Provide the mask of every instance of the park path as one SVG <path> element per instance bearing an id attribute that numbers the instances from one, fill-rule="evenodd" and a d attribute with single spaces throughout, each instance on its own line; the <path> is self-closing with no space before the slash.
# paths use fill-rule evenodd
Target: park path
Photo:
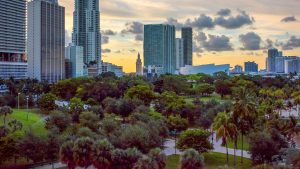
<path id="1" fill-rule="evenodd" d="M 167 139 L 164 145 L 164 147 L 165 147 L 163 151 L 167 156 L 172 155 L 174 155 L 176 150 L 176 154 L 178 154 L 179 155 L 183 153 L 180 150 L 176 149 L 175 148 L 175 140 L 171 139 Z M 217 141 L 216 139 L 216 135 L 214 133 L 213 145 L 214 149 L 211 151 L 214 152 L 226 154 L 226 148 L 222 146 L 222 141 L 220 140 Z M 250 159 L 251 157 L 251 156 L 248 152 L 244 150 L 243 152 L 243 156 Z M 234 149 L 228 148 L 228 152 L 230 155 L 234 155 Z M 241 150 L 236 150 L 236 154 L 237 156 L 241 156 Z M 210 140 L 212 140 L 211 138 L 210 136 Z"/>

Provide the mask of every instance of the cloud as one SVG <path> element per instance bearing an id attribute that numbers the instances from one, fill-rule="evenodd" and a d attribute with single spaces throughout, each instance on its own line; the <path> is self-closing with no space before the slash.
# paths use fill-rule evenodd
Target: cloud
<path id="1" fill-rule="evenodd" d="M 282 22 L 286 22 L 285 23 L 289 22 L 293 22 L 297 21 L 296 17 L 294 16 L 289 16 L 284 18 L 280 21 Z"/>
<path id="2" fill-rule="evenodd" d="M 143 29 L 144 25 L 140 22 L 136 22 L 137 21 L 133 22 L 127 22 L 125 25 L 126 28 L 121 31 L 122 34 L 132 33 L 133 34 L 141 34 L 143 33 Z"/>
<path id="3" fill-rule="evenodd" d="M 246 25 L 252 25 L 254 21 L 254 18 L 250 17 L 251 16 L 244 11 L 239 11 L 239 14 L 236 16 L 232 16 L 228 17 L 220 16 L 216 18 L 215 18 L 214 22 L 217 26 L 218 25 L 227 29 L 235 29 L 240 28 Z"/>
<path id="4" fill-rule="evenodd" d="M 257 34 L 254 32 L 250 32 L 246 34 L 239 35 L 239 39 L 243 46 L 242 50 L 257 50 L 261 49 L 260 45 L 262 41 L 261 37 Z"/>
<path id="5" fill-rule="evenodd" d="M 185 26 L 184 25 L 184 24 L 179 22 L 177 19 L 173 18 L 170 17 L 169 19 L 168 17 L 166 22 L 163 22 L 166 24 L 173 25 L 177 28 L 175 29 L 180 29 Z"/>
<path id="6" fill-rule="evenodd" d="M 142 34 L 138 34 L 135 36 L 135 40 L 138 41 L 143 41 L 144 39 L 143 35 Z"/>
<path id="7" fill-rule="evenodd" d="M 299 38 L 295 36 L 291 36 L 289 40 L 285 43 L 280 44 L 282 45 L 282 49 L 285 50 L 292 50 L 292 49 L 300 47 L 300 38 Z"/>
<path id="8" fill-rule="evenodd" d="M 102 33 L 101 31 L 102 35 L 111 36 L 115 35 L 118 33 L 113 31 L 109 29 L 107 30 L 103 30 Z"/>
<path id="9" fill-rule="evenodd" d="M 117 50 L 117 51 L 114 52 L 117 53 L 119 53 L 117 54 L 121 53 L 121 50 Z"/>
<path id="10" fill-rule="evenodd" d="M 136 50 L 134 49 L 130 49 L 129 52 L 134 53 L 136 53 Z"/>
<path id="11" fill-rule="evenodd" d="M 220 9 L 217 13 L 217 15 L 222 16 L 229 16 L 231 14 L 231 10 L 229 9 Z"/>
<path id="12" fill-rule="evenodd" d="M 111 50 L 109 49 L 104 49 L 103 48 L 102 53 L 111 53 Z"/>
<path id="13" fill-rule="evenodd" d="M 230 38 L 224 35 L 219 36 L 217 35 L 212 35 L 208 34 L 208 36 L 204 33 L 203 32 L 199 32 L 194 38 L 205 50 L 210 51 L 214 51 L 218 52 L 225 51 L 231 51 L 233 50 L 232 46 L 230 42 Z"/>
<path id="14" fill-rule="evenodd" d="M 265 48 L 268 49 L 275 47 L 274 46 L 274 44 L 272 40 L 270 39 L 266 39 L 266 43 L 265 41 L 266 45 Z"/>
<path id="15" fill-rule="evenodd" d="M 194 18 L 194 20 L 188 19 L 185 24 L 186 26 L 190 26 L 201 30 L 202 29 L 208 28 L 209 29 L 214 28 L 215 25 L 212 18 L 211 17 L 204 14 L 202 14 L 198 17 Z"/>
<path id="16" fill-rule="evenodd" d="M 108 44 L 109 42 L 109 37 L 107 36 L 102 36 L 101 40 L 102 42 L 102 44 Z"/>

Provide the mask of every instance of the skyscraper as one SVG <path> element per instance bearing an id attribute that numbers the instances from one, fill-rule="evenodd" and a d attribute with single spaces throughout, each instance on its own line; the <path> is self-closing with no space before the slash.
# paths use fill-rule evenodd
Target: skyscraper
<path id="1" fill-rule="evenodd" d="M 142 62 L 140 57 L 140 53 L 138 53 L 138 57 L 136 63 L 136 75 L 140 76 L 143 75 L 143 71 Z"/>
<path id="2" fill-rule="evenodd" d="M 0 0 L 0 78 L 6 79 L 12 77 L 18 79 L 27 77 L 27 66 L 25 53 L 26 45 L 26 0 Z"/>
<path id="3" fill-rule="evenodd" d="M 268 55 L 266 63 L 266 66 L 267 64 L 266 68 L 268 72 L 276 72 L 276 57 L 280 56 L 279 55 L 279 51 L 276 49 L 269 49 L 268 51 Z"/>
<path id="4" fill-rule="evenodd" d="M 75 45 L 71 43 L 65 48 L 66 58 L 70 60 L 71 64 L 71 77 L 76 78 L 76 77 L 80 77 L 85 75 L 85 66 L 83 62 L 83 47 L 79 46 L 75 46 Z M 67 55 L 68 53 L 68 57 Z"/>
<path id="5" fill-rule="evenodd" d="M 175 47 L 175 26 L 173 26 L 165 24 L 155 24 L 151 25 L 145 25 L 144 28 L 144 65 L 145 67 L 149 67 L 149 66 L 158 68 L 162 69 L 161 73 L 175 73 L 176 64 Z"/>
<path id="6" fill-rule="evenodd" d="M 176 69 L 178 70 L 181 68 L 179 67 L 183 67 L 185 66 L 184 63 L 184 40 L 181 38 L 176 38 Z"/>
<path id="7" fill-rule="evenodd" d="M 51 83 L 56 82 L 65 78 L 65 59 L 64 55 L 65 51 L 65 8 L 58 4 L 57 0 L 33 0 L 28 3 L 28 39 L 27 43 L 28 61 L 28 74 L 30 78 L 34 78 L 41 81 L 47 81 Z"/>
<path id="8" fill-rule="evenodd" d="M 75 46 L 82 46 L 84 51 L 84 63 L 89 66 L 94 66 L 101 67 L 101 45 L 100 22 L 99 0 L 75 0 L 75 10 L 73 14 L 73 28 L 72 41 Z"/>
<path id="9" fill-rule="evenodd" d="M 258 72 L 258 64 L 254 62 L 246 62 L 244 63 L 245 65 L 245 72 L 248 73 Z"/>
<path id="10" fill-rule="evenodd" d="M 193 31 L 191 27 L 185 27 L 183 28 L 182 29 L 182 37 L 180 38 L 183 38 L 184 44 L 184 65 L 192 65 L 193 63 Z"/>

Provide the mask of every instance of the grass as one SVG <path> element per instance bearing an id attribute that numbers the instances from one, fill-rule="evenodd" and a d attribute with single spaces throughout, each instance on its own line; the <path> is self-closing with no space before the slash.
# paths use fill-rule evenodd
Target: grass
<path id="1" fill-rule="evenodd" d="M 44 136 L 47 132 L 47 130 L 45 128 L 45 122 L 43 118 L 42 119 L 42 115 L 38 114 L 36 109 L 29 109 L 28 112 L 28 121 L 27 118 L 27 111 L 26 109 L 22 109 L 18 110 L 19 109 L 14 109 L 12 114 L 7 116 L 6 119 L 6 123 L 7 123 L 11 120 L 15 119 L 19 121 L 23 124 L 23 128 L 22 129 L 21 134 L 24 134 L 26 130 L 27 131 L 31 129 L 33 133 L 36 133 L 37 135 Z M 0 125 L 3 125 L 3 117 L 0 117 Z"/>
<path id="2" fill-rule="evenodd" d="M 249 150 L 249 140 L 247 136 L 244 136 L 244 147 L 243 149 L 245 150 Z M 237 145 L 237 149 L 242 149 L 242 147 L 242 139 L 241 134 L 238 139 Z M 234 149 L 234 141 L 229 141 L 228 144 L 228 148 L 230 148 Z"/>
<path id="3" fill-rule="evenodd" d="M 226 154 L 216 153 L 212 153 L 212 152 L 210 153 L 205 153 L 203 154 L 205 161 L 205 168 L 208 169 L 215 169 L 219 166 L 223 166 L 226 165 Z M 248 159 L 244 158 L 244 163 L 242 164 L 240 164 L 241 157 L 237 157 L 237 165 L 234 167 L 234 156 L 230 155 L 229 156 L 229 166 L 232 167 L 233 167 L 236 169 L 247 169 L 251 168 L 252 163 L 250 159 Z M 178 155 L 167 156 L 167 164 L 166 169 L 179 169 L 180 167 L 180 156 Z"/>

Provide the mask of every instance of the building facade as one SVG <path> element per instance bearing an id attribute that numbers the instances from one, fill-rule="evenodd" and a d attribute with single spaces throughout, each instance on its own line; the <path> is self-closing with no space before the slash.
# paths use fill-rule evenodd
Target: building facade
<path id="1" fill-rule="evenodd" d="M 275 73 L 284 73 L 285 71 L 285 57 L 281 56 L 277 57 L 275 59 Z"/>
<path id="2" fill-rule="evenodd" d="M 182 68 L 184 65 L 184 40 L 181 38 L 176 38 L 176 70 L 179 70 L 181 66 Z"/>
<path id="3" fill-rule="evenodd" d="M 27 43 L 28 61 L 28 77 L 36 79 L 40 81 L 46 81 L 50 83 L 54 83 L 65 78 L 65 55 L 64 57 L 65 49 L 65 8 L 58 4 L 57 0 L 35 0 L 28 2 L 28 27 L 27 31 L 28 39 Z"/>
<path id="4" fill-rule="evenodd" d="M 138 57 L 136 63 L 136 75 L 141 76 L 143 75 L 143 70 L 142 61 L 140 55 L 140 53 L 138 53 Z"/>
<path id="5" fill-rule="evenodd" d="M 300 58 L 295 56 L 289 56 L 291 57 L 286 57 L 284 62 L 284 66 L 285 70 L 284 73 L 287 74 L 294 73 L 298 73 L 300 72 L 299 69 Z"/>
<path id="6" fill-rule="evenodd" d="M 79 46 L 69 45 L 70 60 L 72 69 L 72 76 L 73 78 L 80 77 L 84 76 L 85 68 L 85 66 L 83 60 L 83 47 Z"/>
<path id="7" fill-rule="evenodd" d="M 25 54 L 26 46 L 26 0 L 0 0 L 0 78 L 5 79 L 12 77 L 18 79 L 27 78 L 27 59 Z"/>
<path id="8" fill-rule="evenodd" d="M 232 73 L 237 73 L 238 74 L 243 73 L 243 69 L 242 66 L 238 65 L 236 65 L 232 71 Z"/>
<path id="9" fill-rule="evenodd" d="M 175 26 L 173 26 L 165 24 L 154 24 L 152 25 L 145 25 L 144 28 L 144 66 L 146 67 L 151 66 L 158 67 L 162 67 L 163 69 L 163 74 L 166 73 L 171 73 L 171 74 L 175 73 L 176 64 L 175 45 Z"/>
<path id="10" fill-rule="evenodd" d="M 102 73 L 112 72 L 113 73 L 118 77 L 120 77 L 124 76 L 123 68 L 122 66 L 118 66 L 111 63 L 106 62 L 102 62 Z"/>
<path id="11" fill-rule="evenodd" d="M 268 72 L 274 72 L 272 73 L 276 72 L 276 57 L 280 56 L 279 55 L 279 51 L 276 49 L 269 49 L 268 52 L 268 56 L 266 60 L 266 68 Z"/>
<path id="12" fill-rule="evenodd" d="M 258 64 L 254 62 L 245 62 L 244 65 L 246 74 L 247 73 L 259 72 L 258 71 Z"/>
<path id="13" fill-rule="evenodd" d="M 100 22 L 100 11 L 99 0 L 75 0 L 75 10 L 73 14 L 73 28 L 72 41 L 75 46 L 83 46 L 84 62 L 87 66 L 95 67 L 95 65 L 99 68 L 101 64 L 101 45 Z M 98 69 L 99 73 L 101 73 L 100 70 L 102 69 Z"/>
<path id="14" fill-rule="evenodd" d="M 184 42 L 184 65 L 193 65 L 193 31 L 191 27 L 186 27 L 182 28 L 182 35 L 181 39 L 182 38 Z"/>
<path id="15" fill-rule="evenodd" d="M 220 72 L 226 72 L 224 73 L 229 74 L 230 70 L 230 65 L 228 64 L 219 65 L 211 64 L 207 64 L 205 65 L 193 66 L 189 65 L 185 65 L 185 66 L 180 68 L 180 74 L 184 75 L 197 74 L 202 73 L 212 75 L 215 73 Z"/>

